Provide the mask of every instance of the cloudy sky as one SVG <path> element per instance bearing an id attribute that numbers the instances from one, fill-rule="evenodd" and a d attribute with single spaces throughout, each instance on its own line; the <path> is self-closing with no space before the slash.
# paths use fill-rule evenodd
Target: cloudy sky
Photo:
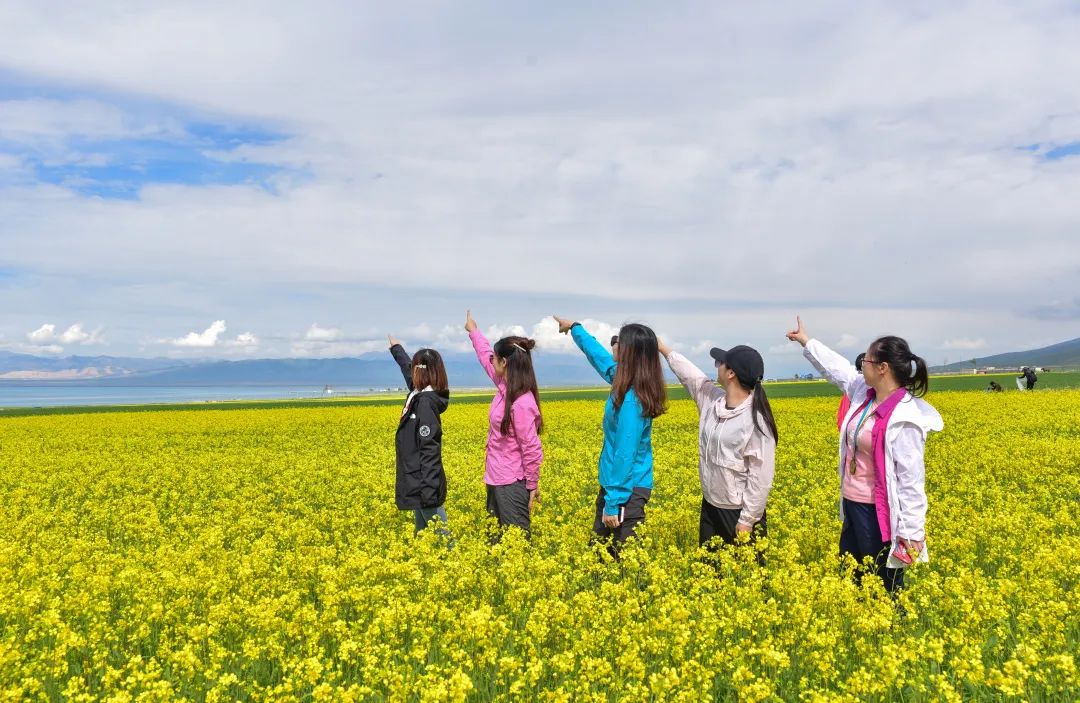
<path id="1" fill-rule="evenodd" d="M 545 315 L 585 318 L 601 333 L 626 321 L 642 321 L 696 356 L 712 344 L 750 343 L 765 351 L 769 374 L 808 368 L 783 335 L 799 312 L 814 335 L 853 354 L 880 333 L 900 334 L 933 363 L 1048 344 L 1080 335 L 1080 8 L 1067 2 L 877 3 L 355 2 L 9 2 L 0 9 L 0 349 L 45 354 L 179 355 L 217 357 L 340 356 L 383 348 L 387 332 L 411 342 L 460 347 L 465 308 L 495 334 L 519 325 L 553 352 L 565 353 Z"/>

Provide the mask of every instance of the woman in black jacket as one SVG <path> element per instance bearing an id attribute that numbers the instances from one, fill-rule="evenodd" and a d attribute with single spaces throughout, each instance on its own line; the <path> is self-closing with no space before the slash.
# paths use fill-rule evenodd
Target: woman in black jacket
<path id="1" fill-rule="evenodd" d="M 397 340 L 389 336 L 391 354 L 399 366 L 409 390 L 396 433 L 396 506 L 402 510 L 413 510 L 416 530 L 421 531 L 433 520 L 448 522 L 444 506 L 447 489 L 447 484 L 442 462 L 442 431 L 440 415 L 448 408 L 449 398 L 447 375 L 442 358 L 436 350 L 425 348 L 418 351 L 411 359 Z M 436 528 L 439 534 L 448 536 L 449 532 L 444 528 Z"/>

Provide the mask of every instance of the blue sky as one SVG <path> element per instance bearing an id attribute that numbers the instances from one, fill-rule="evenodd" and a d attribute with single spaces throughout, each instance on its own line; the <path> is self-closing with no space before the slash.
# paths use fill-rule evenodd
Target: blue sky
<path id="1" fill-rule="evenodd" d="M 380 349 L 388 332 L 418 343 L 461 349 L 466 307 L 494 334 L 523 329 L 553 353 L 571 353 L 543 319 L 552 313 L 589 319 L 599 334 L 628 321 L 645 321 L 698 359 L 711 344 L 753 343 L 778 375 L 806 368 L 783 334 L 797 312 L 824 341 L 854 353 L 880 333 L 901 334 L 933 362 L 1049 344 L 1079 335 L 1080 193 L 1080 16 L 1067 2 L 930 5 L 798 3 L 753 7 L 673 3 L 651 6 L 464 2 L 395 8 L 381 4 L 267 2 L 257 11 L 208 3 L 100 3 L 60 8 L 17 0 L 0 8 L 0 245 L 0 348 L 31 353 L 206 356 L 338 356 Z"/>

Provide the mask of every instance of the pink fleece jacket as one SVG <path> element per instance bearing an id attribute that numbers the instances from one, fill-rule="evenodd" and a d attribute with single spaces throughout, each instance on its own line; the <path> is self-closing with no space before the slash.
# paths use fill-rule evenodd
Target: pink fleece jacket
<path id="1" fill-rule="evenodd" d="M 478 329 L 469 333 L 477 358 L 497 389 L 489 410 L 489 427 L 486 448 L 485 484 L 493 486 L 506 485 L 524 479 L 529 490 L 537 488 L 540 468 L 543 458 L 542 446 L 538 433 L 540 414 L 536 400 L 530 392 L 515 399 L 511 408 L 511 425 L 507 435 L 502 435 L 501 428 L 506 402 L 506 381 L 497 376 L 491 359 L 493 347 Z"/>

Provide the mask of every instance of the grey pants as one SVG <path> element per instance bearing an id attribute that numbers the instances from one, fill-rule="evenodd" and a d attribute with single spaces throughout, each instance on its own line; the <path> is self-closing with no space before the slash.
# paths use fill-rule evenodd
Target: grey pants
<path id="1" fill-rule="evenodd" d="M 531 518 L 529 510 L 529 493 L 524 479 L 512 483 L 499 486 L 487 485 L 487 509 L 490 514 L 496 517 L 501 527 L 513 525 L 525 530 L 526 536 L 531 536 Z"/>

